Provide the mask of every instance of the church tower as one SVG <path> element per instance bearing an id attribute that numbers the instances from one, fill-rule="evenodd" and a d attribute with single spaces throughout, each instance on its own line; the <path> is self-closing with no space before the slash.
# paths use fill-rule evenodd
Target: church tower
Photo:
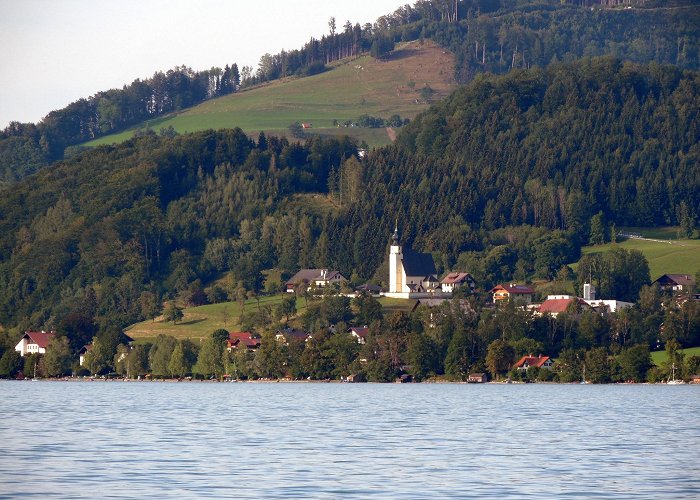
<path id="1" fill-rule="evenodd" d="M 398 225 L 397 223 L 392 237 L 390 249 L 390 261 L 389 265 L 390 279 L 389 293 L 399 293 L 403 292 L 403 259 L 402 248 L 399 243 L 398 232 Z"/>

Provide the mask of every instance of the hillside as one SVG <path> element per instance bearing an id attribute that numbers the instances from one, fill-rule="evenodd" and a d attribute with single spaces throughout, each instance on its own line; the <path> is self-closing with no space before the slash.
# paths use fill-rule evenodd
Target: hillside
<path id="1" fill-rule="evenodd" d="M 454 79 L 454 56 L 429 40 L 422 44 L 416 41 L 402 44 L 386 59 L 378 60 L 367 55 L 340 61 L 323 73 L 303 78 L 293 77 L 278 80 L 238 93 L 210 100 L 180 113 L 159 118 L 117 134 L 108 135 L 84 144 L 90 146 L 120 142 L 132 136 L 137 129 L 146 126 L 158 131 L 162 127 L 172 127 L 179 133 L 201 130 L 239 127 L 246 132 L 256 134 L 260 131 L 276 135 L 288 134 L 288 126 L 295 122 L 314 124 L 307 134 L 339 135 L 347 134 L 373 146 L 387 144 L 391 141 L 385 129 L 335 127 L 334 122 L 356 121 L 363 114 L 387 119 L 396 113 L 403 118 L 411 118 L 428 107 L 430 103 L 421 96 L 421 89 L 427 86 L 435 91 L 430 100 L 435 101 L 448 95 L 456 86 Z"/>
<path id="2" fill-rule="evenodd" d="M 658 241 L 639 239 L 626 239 L 615 245 L 626 250 L 637 250 L 643 253 L 649 264 L 650 276 L 653 281 L 663 274 L 687 274 L 694 275 L 700 268 L 700 240 L 676 240 Z M 583 254 L 608 252 L 614 245 L 609 243 L 604 245 L 587 246 L 581 249 Z"/>
<path id="3" fill-rule="evenodd" d="M 620 2 L 557 0 L 463 0 L 454 4 L 440 0 L 426 0 L 402 6 L 371 24 L 347 26 L 343 30 L 317 40 L 312 38 L 301 48 L 263 57 L 258 68 L 245 74 L 235 65 L 201 71 L 180 67 L 154 73 L 152 78 L 135 81 L 121 89 L 106 90 L 76 101 L 62 109 L 52 111 L 38 124 L 13 123 L 0 133 L 0 185 L 12 183 L 56 161 L 75 154 L 75 145 L 149 122 L 157 130 L 170 114 L 183 112 L 199 103 L 248 88 L 315 73 L 344 59 L 370 53 L 375 47 L 416 40 L 431 40 L 454 55 L 454 71 L 437 76 L 465 84 L 481 73 L 503 74 L 516 69 L 543 67 L 563 61 L 569 62 L 585 57 L 609 56 L 640 63 L 672 64 L 683 69 L 699 69 L 700 12 L 697 3 L 687 0 L 668 2 L 639 0 L 620 6 Z M 285 133 L 290 119 L 297 116 L 287 105 L 304 107 L 303 120 L 316 120 L 317 127 L 342 118 L 355 119 L 341 104 L 336 110 L 323 103 L 318 107 L 309 107 L 307 102 L 288 101 L 283 91 L 279 96 L 258 102 L 251 97 L 253 109 L 280 111 L 281 120 L 270 117 L 262 126 L 246 121 L 246 109 L 230 110 L 242 115 L 241 125 L 246 131 L 277 130 Z M 174 127 L 181 130 L 200 130 L 208 127 L 235 126 L 227 116 L 228 106 L 211 110 L 205 119 L 195 115 L 175 121 Z M 388 143 L 388 135 L 380 130 L 342 129 L 359 140 L 375 145 Z M 388 97 L 410 81 L 416 82 L 413 90 L 420 90 L 427 79 L 408 74 L 386 89 Z M 370 92 L 364 95 L 366 111 L 382 112 L 387 108 Z M 350 106 L 355 109 L 363 96 L 352 90 Z M 325 134 L 338 131 L 326 128 L 315 133 Z M 326 97 L 329 90 L 321 87 L 319 96 Z M 406 109 L 407 117 L 416 110 Z M 211 126 L 202 122 L 211 119 Z"/>
<path id="4" fill-rule="evenodd" d="M 554 277 L 563 265 L 578 260 L 582 243 L 590 241 L 591 219 L 601 210 L 617 227 L 677 224 L 678 213 L 700 213 L 700 179 L 696 176 L 700 139 L 699 73 L 603 58 L 476 79 L 418 116 L 401 131 L 394 145 L 377 149 L 360 162 L 356 144 L 346 139 L 310 138 L 300 144 L 270 136 L 252 140 L 241 129 L 197 132 L 173 137 L 148 135 L 82 152 L 0 192 L 0 323 L 9 329 L 33 326 L 81 332 L 119 328 L 146 318 L 146 304 L 176 298 L 183 303 L 199 303 L 204 289 L 226 272 L 243 288 L 263 295 L 263 271 L 275 268 L 289 275 L 304 267 L 332 267 L 357 282 L 386 279 L 386 244 L 398 218 L 401 240 L 408 247 L 433 253 L 439 273 L 457 268 L 472 272 L 482 289 L 504 280 Z"/>

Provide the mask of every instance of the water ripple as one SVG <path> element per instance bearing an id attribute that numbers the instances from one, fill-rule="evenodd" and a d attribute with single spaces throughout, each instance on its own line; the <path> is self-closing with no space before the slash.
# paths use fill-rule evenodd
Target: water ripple
<path id="1" fill-rule="evenodd" d="M 69 383 L 0 381 L 0 496 L 71 498 L 78 496 L 109 498 L 556 498 L 699 498 L 700 492 L 700 429 L 698 422 L 700 387 L 629 386 L 487 385 L 265 384 Z"/>

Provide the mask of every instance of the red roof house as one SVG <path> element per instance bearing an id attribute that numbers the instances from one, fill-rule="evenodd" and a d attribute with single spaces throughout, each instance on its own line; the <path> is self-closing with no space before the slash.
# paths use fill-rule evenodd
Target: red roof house
<path id="1" fill-rule="evenodd" d="M 254 350 L 260 347 L 261 343 L 260 338 L 255 337 L 249 332 L 230 332 L 227 341 L 227 350 L 230 351 L 233 349 L 236 349 L 240 347 L 245 347 L 251 350 Z"/>
<path id="2" fill-rule="evenodd" d="M 513 366 L 521 370 L 526 370 L 530 367 L 545 368 L 550 369 L 553 365 L 551 358 L 547 356 L 543 356 L 539 355 L 535 357 L 531 355 L 527 356 L 524 356 Z"/>
<path id="3" fill-rule="evenodd" d="M 567 298 L 547 299 L 539 306 L 539 314 L 548 314 L 554 317 L 561 313 L 565 312 L 570 305 L 575 303 L 582 309 L 590 309 L 590 305 L 582 299 L 575 297 Z"/>
<path id="4" fill-rule="evenodd" d="M 45 354 L 49 342 L 55 337 L 55 332 L 35 331 L 36 332 L 28 331 L 27 330 L 14 349 L 19 352 L 22 357 L 28 354 L 36 354 L 34 353 Z"/>

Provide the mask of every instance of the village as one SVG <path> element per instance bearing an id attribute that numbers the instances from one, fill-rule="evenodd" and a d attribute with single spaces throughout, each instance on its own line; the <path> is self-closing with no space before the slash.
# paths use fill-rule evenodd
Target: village
<path id="1" fill-rule="evenodd" d="M 449 309 L 455 308 L 468 316 L 477 316 L 475 309 L 501 311 L 507 307 L 533 318 L 548 318 L 554 322 L 559 315 L 595 314 L 603 318 L 633 308 L 636 304 L 611 298 L 597 298 L 594 284 L 584 283 L 582 297 L 566 294 L 548 294 L 538 301 L 538 293 L 532 286 L 516 283 L 502 283 L 480 294 L 479 285 L 470 273 L 462 270 L 449 271 L 439 280 L 431 253 L 418 253 L 402 246 L 396 228 L 389 247 L 389 290 L 367 282 L 348 292 L 348 280 L 339 271 L 330 269 L 301 269 L 285 283 L 285 291 L 291 298 L 299 294 L 319 300 L 333 297 L 357 300 L 374 300 L 384 297 L 408 302 L 412 314 L 422 310 L 427 312 L 426 328 L 435 330 Z M 504 382 L 533 381 L 526 373 L 552 372 L 561 368 L 562 361 L 541 353 L 527 352 L 518 356 L 517 360 L 504 367 L 501 376 L 492 369 L 465 373 L 461 380 L 470 383 L 482 383 L 492 380 Z M 224 331 L 218 338 L 225 343 L 226 358 L 232 361 L 223 363 L 224 369 L 217 377 L 215 372 L 208 378 L 225 380 L 238 379 L 237 373 L 231 374 L 228 365 L 235 367 L 236 354 L 242 362 L 251 362 L 264 344 L 262 333 L 253 331 Z M 671 302 L 677 306 L 689 301 L 700 302 L 700 294 L 696 293 L 694 277 L 688 274 L 664 274 L 651 283 L 655 290 L 672 298 Z M 351 324 L 342 321 L 328 325 L 322 336 L 344 334 L 356 344 L 357 367 L 368 362 L 361 354 L 371 334 L 369 324 Z M 46 355 L 57 335 L 54 331 L 26 331 L 14 348 L 21 357 Z M 319 331 L 309 331 L 285 321 L 271 337 L 278 346 L 288 349 L 292 346 L 308 347 L 319 335 Z M 115 365 L 123 364 L 137 343 L 123 331 L 120 342 L 125 347 L 114 356 Z M 81 347 L 74 357 L 81 372 L 86 375 L 93 343 Z M 396 368 L 396 382 L 414 382 L 411 366 L 401 361 Z M 349 372 L 339 375 L 338 380 L 347 382 L 364 381 L 367 377 Z M 700 374 L 686 373 L 685 380 L 690 383 L 700 383 Z M 18 378 L 36 378 L 38 362 L 34 362 L 34 373 L 19 373 Z M 536 376 L 538 381 L 552 381 L 552 375 Z M 673 373 L 667 383 L 683 382 Z M 180 374 L 179 379 L 190 376 L 191 370 Z M 487 297 L 483 303 L 476 301 L 478 296 Z M 289 374 L 280 374 L 282 379 L 289 379 Z M 585 381 L 585 362 L 581 379 Z M 153 374 L 143 373 L 146 380 Z"/>

